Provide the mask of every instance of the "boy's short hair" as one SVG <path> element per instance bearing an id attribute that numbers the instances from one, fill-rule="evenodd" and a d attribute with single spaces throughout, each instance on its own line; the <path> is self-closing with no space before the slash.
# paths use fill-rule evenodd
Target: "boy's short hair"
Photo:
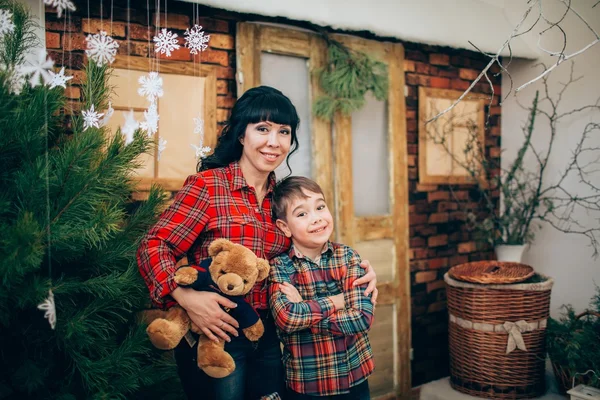
<path id="1" fill-rule="evenodd" d="M 286 216 L 287 208 L 290 204 L 291 200 L 295 198 L 307 198 L 303 191 L 307 191 L 320 194 L 324 196 L 324 194 L 320 186 L 314 180 L 300 176 L 290 176 L 279 181 L 274 188 L 272 198 L 272 213 L 275 220 L 280 219 L 286 221 Z"/>

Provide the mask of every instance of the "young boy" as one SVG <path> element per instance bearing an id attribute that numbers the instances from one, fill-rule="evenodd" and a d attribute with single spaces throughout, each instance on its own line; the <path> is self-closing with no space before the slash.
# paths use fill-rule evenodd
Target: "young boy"
<path id="1" fill-rule="evenodd" d="M 269 282 L 269 299 L 279 336 L 284 345 L 283 356 L 288 392 L 287 399 L 313 399 L 317 396 L 327 396 L 332 399 L 370 399 L 367 379 L 374 369 L 373 355 L 367 335 L 373 319 L 373 306 L 370 298 L 364 295 L 364 286 L 353 286 L 353 282 L 363 274 L 359 255 L 349 247 L 328 241 L 333 229 L 333 219 L 325 201 L 322 189 L 312 180 L 302 177 L 289 177 L 280 182 L 274 190 L 272 207 L 277 226 L 293 241 L 289 251 L 273 259 Z"/>

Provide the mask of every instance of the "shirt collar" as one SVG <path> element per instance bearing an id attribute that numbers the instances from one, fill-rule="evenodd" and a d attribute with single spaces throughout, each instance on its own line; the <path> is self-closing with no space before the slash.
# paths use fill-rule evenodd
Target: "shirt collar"
<path id="1" fill-rule="evenodd" d="M 332 253 L 333 251 L 333 247 L 331 241 L 328 241 L 321 252 L 320 256 L 318 260 L 311 260 L 307 257 L 302 254 L 295 246 L 292 242 L 292 244 L 288 253 L 290 259 L 294 259 L 295 258 L 300 259 L 304 259 L 312 261 L 317 263 L 318 264 L 323 255 L 327 253 Z"/>
<path id="2" fill-rule="evenodd" d="M 245 187 L 249 187 L 249 186 L 245 178 L 239 165 L 239 161 L 234 161 L 228 165 L 230 179 L 231 189 L 233 191 L 239 190 Z M 267 194 L 272 191 L 276 183 L 276 177 L 274 171 L 269 174 L 267 185 Z"/>

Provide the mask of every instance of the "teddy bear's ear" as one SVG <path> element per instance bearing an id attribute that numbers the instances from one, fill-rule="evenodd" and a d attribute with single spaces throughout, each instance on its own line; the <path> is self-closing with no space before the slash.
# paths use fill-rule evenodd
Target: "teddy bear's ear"
<path id="1" fill-rule="evenodd" d="M 235 244 L 226 239 L 222 238 L 214 240 L 209 247 L 208 252 L 211 257 L 215 256 L 222 251 L 230 250 L 234 245 Z"/>
<path id="2" fill-rule="evenodd" d="M 257 281 L 261 281 L 267 278 L 269 274 L 270 269 L 270 265 L 268 261 L 258 257 L 257 262 L 257 267 L 259 272 L 258 274 Z"/>

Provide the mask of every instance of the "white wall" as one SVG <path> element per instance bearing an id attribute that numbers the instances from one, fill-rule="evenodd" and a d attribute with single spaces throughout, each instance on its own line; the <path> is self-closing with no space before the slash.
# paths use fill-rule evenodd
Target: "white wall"
<path id="1" fill-rule="evenodd" d="M 595 291 L 594 284 L 600 285 L 600 259 L 591 259 L 592 251 L 587 238 L 559 232 L 545 224 L 537 234 L 534 242 L 526 252 L 523 261 L 542 273 L 552 276 L 555 280 L 551 306 L 553 316 L 557 315 L 562 304 L 569 303 L 579 310 L 585 309 Z M 572 85 L 564 95 L 560 110 L 567 111 L 593 103 L 600 97 L 600 43 L 575 58 L 575 76 L 584 76 L 581 80 Z M 505 151 L 502 158 L 503 167 L 507 166 L 522 143 L 522 126 L 527 118 L 527 113 L 518 106 L 516 100 L 526 105 L 530 105 L 536 90 L 542 88 L 541 82 L 531 85 L 515 96 L 509 96 L 502 105 L 502 146 Z M 558 134 L 546 177 L 550 181 L 562 171 L 585 125 L 592 120 L 600 123 L 600 111 L 582 113 L 564 120 L 558 127 Z M 593 41 L 594 37 L 572 13 L 562 24 L 568 36 L 567 54 L 574 51 Z M 531 80 L 539 69 L 533 67 L 538 61 L 550 65 L 555 61 L 551 56 L 543 55 L 537 61 L 515 60 L 509 68 L 516 86 Z M 572 2 L 595 30 L 600 33 L 600 5 L 592 9 L 597 0 L 578 0 Z M 567 81 L 570 73 L 570 62 L 561 65 L 551 73 L 551 95 L 556 94 L 561 82 Z M 511 23 L 517 23 L 526 3 L 521 0 L 505 0 L 505 12 Z M 545 148 L 549 132 L 546 122 L 539 121 L 534 132 L 534 143 L 537 148 Z M 555 19 L 564 8 L 558 0 L 545 0 L 543 4 L 548 17 Z M 592 193 L 573 175 L 564 186 L 583 195 Z M 546 48 L 561 49 L 561 37 L 557 31 L 542 42 Z M 583 213 L 578 213 L 578 220 L 587 228 L 600 226 L 600 222 Z M 536 45 L 538 33 L 533 32 L 524 37 L 532 46 Z M 502 89 L 504 95 L 508 93 L 509 81 L 503 77 Z M 600 148 L 600 132 L 595 131 L 593 144 Z M 600 186 L 600 165 L 594 179 L 595 185 Z M 537 164 L 530 158 L 526 164 L 532 167 Z"/>

